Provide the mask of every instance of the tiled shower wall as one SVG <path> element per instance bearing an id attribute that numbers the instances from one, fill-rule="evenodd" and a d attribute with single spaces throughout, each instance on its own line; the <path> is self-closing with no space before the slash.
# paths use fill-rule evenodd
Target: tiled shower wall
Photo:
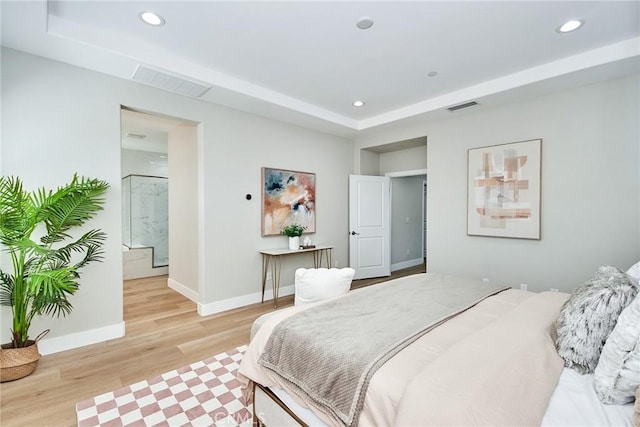
<path id="1" fill-rule="evenodd" d="M 153 247 L 153 267 L 167 266 L 169 262 L 168 255 L 168 178 L 159 177 L 130 175 L 122 179 L 123 209 L 123 244 L 130 248 Z"/>

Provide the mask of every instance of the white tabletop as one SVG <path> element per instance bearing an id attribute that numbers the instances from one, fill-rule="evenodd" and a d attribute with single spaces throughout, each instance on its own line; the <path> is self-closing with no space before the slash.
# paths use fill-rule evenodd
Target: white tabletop
<path id="1" fill-rule="evenodd" d="M 305 249 L 291 250 L 287 248 L 268 249 L 260 250 L 259 252 L 264 255 L 277 256 L 293 254 L 309 252 L 324 250 L 328 250 L 333 248 L 333 246 L 315 246 L 317 247 Z"/>

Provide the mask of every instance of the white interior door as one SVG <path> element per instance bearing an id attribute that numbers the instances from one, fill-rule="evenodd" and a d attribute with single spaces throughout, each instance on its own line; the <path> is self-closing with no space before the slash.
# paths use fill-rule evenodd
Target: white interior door
<path id="1" fill-rule="evenodd" d="M 350 175 L 349 187 L 350 265 L 355 271 L 354 279 L 388 276 L 390 275 L 390 177 L 380 176 Z"/>

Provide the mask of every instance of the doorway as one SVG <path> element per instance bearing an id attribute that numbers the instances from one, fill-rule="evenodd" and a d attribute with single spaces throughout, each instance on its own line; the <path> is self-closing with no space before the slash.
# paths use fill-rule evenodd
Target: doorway
<path id="1" fill-rule="evenodd" d="M 418 266 L 426 265 L 426 170 L 411 171 L 388 173 L 384 176 L 366 175 L 350 175 L 349 184 L 349 251 L 350 267 L 356 270 L 354 278 L 359 279 L 387 276 L 392 272 Z"/>
<path id="2" fill-rule="evenodd" d="M 168 221 L 169 216 L 168 195 L 169 170 L 168 163 L 168 131 L 175 126 L 177 122 L 148 114 L 121 108 L 121 141 L 122 215 L 123 279 L 131 279 L 167 275 L 169 271 L 169 261 L 168 248 L 169 244 Z"/>
<path id="3" fill-rule="evenodd" d="M 405 172 L 386 174 L 391 177 L 391 272 L 423 264 L 426 258 L 426 174 L 421 171 L 409 171 Z"/>
<path id="4" fill-rule="evenodd" d="M 121 107 L 121 161 L 123 221 L 123 280 L 137 279 L 142 280 L 156 277 L 161 280 L 170 288 L 195 302 L 199 302 L 198 257 L 199 252 L 198 235 L 199 220 L 198 213 L 198 166 L 197 157 L 198 135 L 197 124 L 187 120 Z"/>
<path id="5" fill-rule="evenodd" d="M 389 232 L 390 260 L 390 271 L 395 271 L 420 265 L 426 266 L 426 250 L 427 216 L 426 212 L 427 150 L 427 136 L 415 138 L 372 146 L 362 147 L 358 150 L 357 169 L 359 176 L 384 176 L 392 181 L 390 185 L 391 200 L 389 208 L 390 223 Z M 350 238 L 350 263 L 353 268 L 352 255 L 352 238 Z M 408 236 L 410 241 L 405 240 L 402 236 Z M 354 229 L 350 223 L 350 233 Z"/>

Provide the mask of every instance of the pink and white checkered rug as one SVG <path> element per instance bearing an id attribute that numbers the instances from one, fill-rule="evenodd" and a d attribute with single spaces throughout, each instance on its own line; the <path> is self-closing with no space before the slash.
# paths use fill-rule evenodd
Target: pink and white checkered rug
<path id="1" fill-rule="evenodd" d="M 241 392 L 240 383 L 236 378 L 236 372 L 247 346 L 242 346 L 230 351 L 164 374 L 150 380 L 140 382 L 96 397 L 76 404 L 78 427 L 110 426 L 108 427 L 129 426 L 218 426 L 237 425 L 250 426 L 252 419 L 252 404 L 245 405 Z"/>

